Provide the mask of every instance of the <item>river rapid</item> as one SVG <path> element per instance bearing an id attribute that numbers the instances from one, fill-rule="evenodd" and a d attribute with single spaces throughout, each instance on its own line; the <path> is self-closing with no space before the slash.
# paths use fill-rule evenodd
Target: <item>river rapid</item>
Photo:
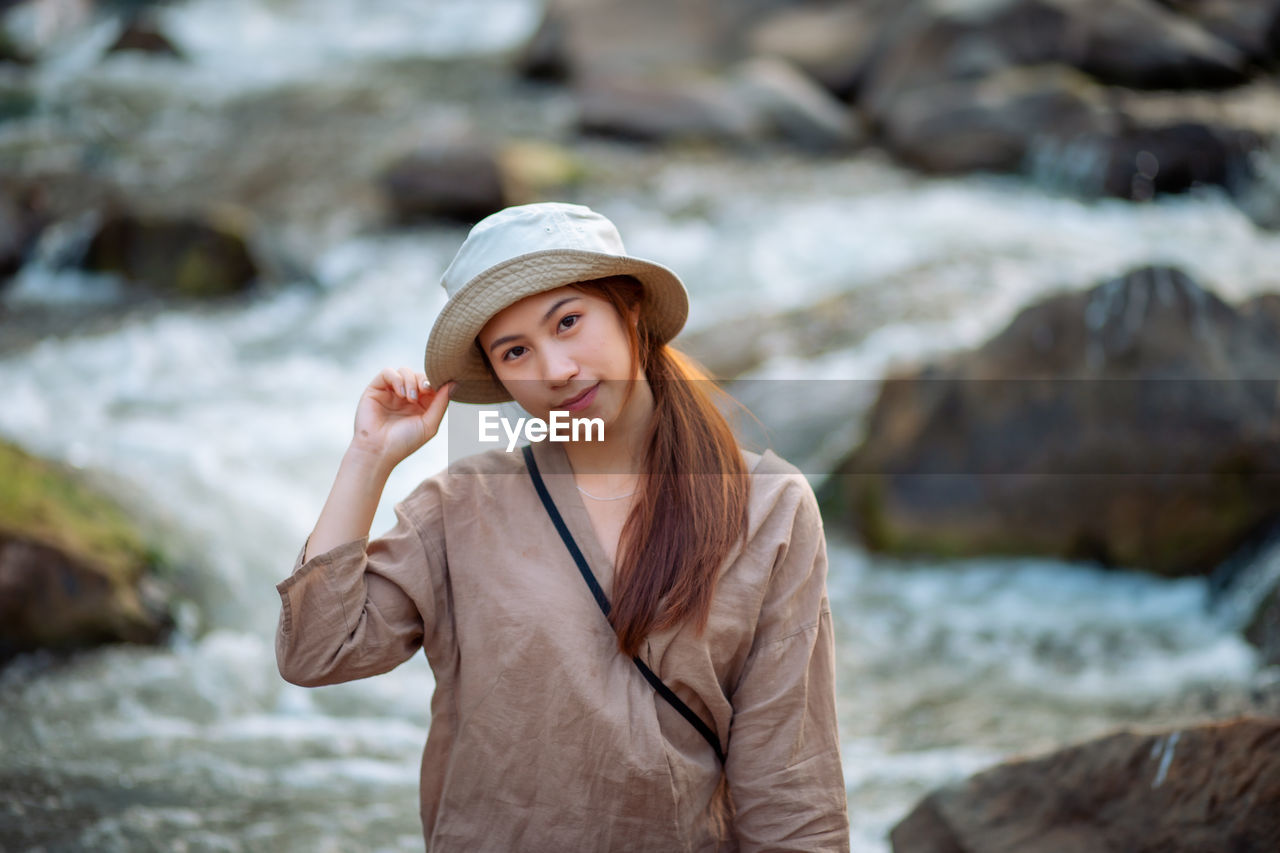
<path id="1" fill-rule="evenodd" d="M 272 649 L 280 602 L 276 594 L 322 505 L 347 441 L 359 391 L 383 366 L 420 366 L 427 332 L 445 297 L 437 282 L 466 229 L 435 225 L 339 235 L 308 258 L 315 282 L 286 285 L 246 303 L 138 314 L 105 330 L 45 339 L 0 358 L 0 433 L 31 450 L 85 469 L 149 520 L 155 536 L 186 565 L 177 633 L 167 648 L 108 647 L 61 662 L 29 655 L 0 673 L 0 848 L 56 850 L 421 850 L 416 781 L 433 678 L 421 654 L 383 677 L 308 690 L 281 681 Z M 696 151 L 657 155 L 605 148 L 600 158 L 644 162 L 643 180 L 588 185 L 574 196 L 615 219 L 632 252 L 671 265 L 690 286 L 693 330 L 749 312 L 779 311 L 843 292 L 894 319 L 815 360 L 779 356 L 758 371 L 769 378 L 878 378 L 886 369 L 982 342 L 1031 300 L 1059 289 L 1084 287 L 1140 262 L 1175 262 L 1230 301 L 1280 286 L 1280 235 L 1258 230 L 1226 198 L 1208 192 L 1141 205 L 1060 197 L 1024 182 L 987 176 L 928 181 L 895 168 L 876 153 L 816 161 L 780 156 L 769 165 Z M 1216 712 L 1278 678 L 1208 605 L 1208 584 L 1036 559 L 892 560 L 868 554 L 829 521 L 830 591 L 836 620 L 841 734 L 854 851 L 886 851 L 888 829 L 928 790 L 1010 756 L 1046 750 L 1126 726 L 1161 726 Z M 177 6 L 167 17 L 210 86 L 259 87 L 312 74 L 342 50 L 351 62 L 398 52 L 481 53 L 511 46 L 537 22 L 534 3 L 385 3 L 380 17 L 338 0 L 307 4 L 214 0 Z M 37 262 L 23 271 L 10 296 L 20 302 L 89 299 L 97 281 Z M 447 463 L 442 435 L 395 470 L 373 526 L 374 536 L 392 525 L 391 504 Z M 47 75 L 47 86 L 63 88 L 89 72 L 71 50 Z M 127 87 L 165 72 L 131 60 L 109 69 Z M 249 54 L 274 57 L 265 68 L 245 68 Z"/>

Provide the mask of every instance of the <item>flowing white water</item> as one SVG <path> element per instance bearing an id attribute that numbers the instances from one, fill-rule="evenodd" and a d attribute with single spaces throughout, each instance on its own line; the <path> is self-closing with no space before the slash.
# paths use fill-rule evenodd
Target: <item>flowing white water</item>
<path id="1" fill-rule="evenodd" d="M 285 577 L 321 506 L 350 432 L 354 405 L 364 384 L 383 366 L 420 366 L 426 334 L 444 298 L 437 279 L 464 234 L 459 228 L 433 228 L 350 239 L 313 260 L 319 289 L 298 284 L 241 307 L 179 310 L 129 320 L 113 332 L 46 341 L 0 360 L 0 433 L 34 451 L 106 476 L 140 515 L 161 520 L 166 544 L 194 574 L 180 632 L 168 649 L 110 648 L 53 667 L 37 655 L 0 672 L 0 845 L 39 843 L 50 849 L 421 850 L 416 768 L 428 721 L 431 674 L 421 655 L 383 677 L 307 691 L 279 680 L 272 644 L 279 603 L 273 586 Z M 840 162 L 707 163 L 702 157 L 675 158 L 644 186 L 581 198 L 617 220 L 632 252 L 666 262 L 691 286 L 693 329 L 747 312 L 782 310 L 839 291 L 888 309 L 889 322 L 816 361 L 776 359 L 759 376 L 877 378 L 890 366 L 981 342 L 1029 301 L 1059 288 L 1083 287 L 1141 262 L 1175 262 L 1230 300 L 1280 286 L 1280 237 L 1256 230 L 1227 200 L 1210 193 L 1137 206 L 1054 197 L 1015 181 L 987 178 L 923 181 L 867 155 Z M 841 728 L 855 851 L 886 851 L 886 832 L 924 792 L 1012 754 L 1051 748 L 1129 723 L 1160 723 L 1159 708 L 1190 690 L 1242 687 L 1261 677 L 1251 648 L 1206 613 L 1206 585 L 1029 559 L 907 564 L 867 556 L 831 525 L 831 595 L 838 622 Z M 308 4 L 237 1 L 188 3 L 165 14 L 193 61 L 179 82 L 227 93 L 319 73 L 332 58 L 488 50 L 511 43 L 533 21 L 532 4 L 492 0 L 463 15 L 460 4 L 385 3 L 375 25 L 349 41 L 355 1 Z M 443 435 L 396 470 L 374 523 L 375 536 L 393 523 L 391 505 L 446 461 Z M 78 276 L 34 266 L 9 293 L 18 300 L 74 299 L 84 292 Z M 103 74 L 156 82 L 164 66 L 113 60 Z M 55 84 L 89 72 L 72 49 L 50 71 Z"/>

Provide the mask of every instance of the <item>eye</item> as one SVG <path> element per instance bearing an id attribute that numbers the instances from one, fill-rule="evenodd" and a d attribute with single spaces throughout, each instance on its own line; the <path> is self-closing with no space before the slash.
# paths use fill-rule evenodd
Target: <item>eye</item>
<path id="1" fill-rule="evenodd" d="M 522 345 L 517 345 L 505 351 L 502 356 L 502 361 L 509 361 L 514 357 L 518 357 L 521 351 L 525 349 Z"/>
<path id="2" fill-rule="evenodd" d="M 573 327 L 581 315 L 578 313 L 571 313 L 562 317 L 557 327 L 562 330 Z"/>

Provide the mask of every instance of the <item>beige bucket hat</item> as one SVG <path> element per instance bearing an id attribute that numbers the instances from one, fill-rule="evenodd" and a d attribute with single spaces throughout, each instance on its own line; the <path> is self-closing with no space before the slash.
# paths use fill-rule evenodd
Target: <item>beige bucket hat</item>
<path id="1" fill-rule="evenodd" d="M 452 380 L 457 383 L 450 395 L 452 401 L 483 404 L 505 402 L 513 399 L 501 384 L 493 380 L 474 341 L 480 330 L 494 314 L 528 296 L 573 283 L 618 275 L 634 276 L 645 288 L 640 320 L 663 344 L 675 337 L 686 321 L 688 312 L 688 293 L 676 273 L 661 264 L 627 255 L 617 228 L 609 219 L 585 206 L 554 201 L 508 207 L 475 224 L 441 279 L 449 299 L 435 321 L 428 338 L 424 361 L 425 372 L 433 388 Z"/>

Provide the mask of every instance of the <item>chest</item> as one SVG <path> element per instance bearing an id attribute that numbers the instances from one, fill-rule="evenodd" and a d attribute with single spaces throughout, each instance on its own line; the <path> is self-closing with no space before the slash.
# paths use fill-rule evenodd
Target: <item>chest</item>
<path id="1" fill-rule="evenodd" d="M 587 498 L 583 501 L 594 530 L 604 552 L 612 564 L 616 567 L 618 560 L 617 550 L 622 530 L 631 507 L 631 500 L 613 501 L 597 501 Z"/>

